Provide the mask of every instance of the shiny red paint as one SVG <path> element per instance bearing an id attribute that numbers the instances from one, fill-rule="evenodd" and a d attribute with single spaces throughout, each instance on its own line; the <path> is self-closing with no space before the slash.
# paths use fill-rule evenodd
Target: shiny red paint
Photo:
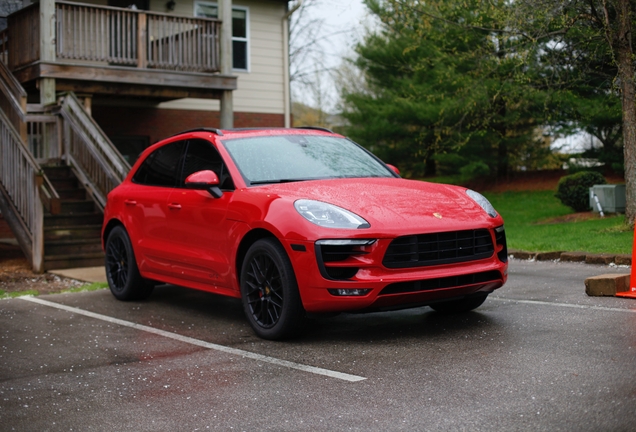
<path id="1" fill-rule="evenodd" d="M 265 236 L 273 237 L 283 246 L 292 264 L 304 308 L 308 312 L 325 312 L 399 308 L 458 298 L 478 292 L 488 293 L 502 286 L 507 278 L 507 262 L 500 260 L 497 254 L 505 247 L 496 243 L 495 228 L 504 226 L 501 216 L 491 217 L 474 201 L 466 195 L 465 188 L 396 178 L 331 179 L 248 186 L 223 144 L 225 139 L 283 134 L 339 136 L 331 133 L 312 130 L 273 129 L 256 131 L 222 131 L 223 136 L 204 131 L 185 133 L 160 142 L 144 151 L 122 184 L 109 193 L 103 228 L 104 242 L 114 225 L 123 225 L 129 235 L 141 276 L 145 278 L 240 298 L 239 279 L 242 260 L 250 244 Z M 207 190 L 173 187 L 147 186 L 133 183 L 132 178 L 149 155 L 166 144 L 186 139 L 202 139 L 211 143 L 223 158 L 234 185 L 233 190 L 224 190 L 221 198 L 214 198 Z M 492 256 L 474 261 L 409 268 L 386 268 L 382 261 L 388 246 L 398 236 L 459 231 L 485 228 L 491 235 L 495 250 Z M 325 239 L 375 239 L 373 244 L 360 247 L 362 253 L 332 265 L 359 268 L 355 275 L 345 280 L 330 280 L 321 273 L 316 241 Z M 294 209 L 294 202 L 299 199 L 310 199 L 330 203 L 363 217 L 372 226 L 367 229 L 329 229 L 309 222 Z M 491 271 L 498 276 L 487 282 L 423 290 L 419 292 L 379 295 L 388 284 L 467 275 Z M 371 290 L 364 296 L 334 296 L 328 289 L 362 288 Z M 214 184 L 222 180 L 196 172 L 192 182 Z"/>

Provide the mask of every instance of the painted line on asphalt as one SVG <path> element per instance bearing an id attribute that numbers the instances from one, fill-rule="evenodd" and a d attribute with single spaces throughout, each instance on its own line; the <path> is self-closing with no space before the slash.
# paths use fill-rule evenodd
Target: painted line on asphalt
<path id="1" fill-rule="evenodd" d="M 30 296 L 18 297 L 23 300 L 59 309 L 115 324 L 154 334 L 189 344 L 234 355 L 275 365 L 289 368 L 351 382 L 357 382 L 367 379 L 364 377 L 358 376 L 288 361 L 251 352 L 207 342 L 174 333 L 135 323 L 61 304 L 56 303 Z"/>
<path id="2" fill-rule="evenodd" d="M 588 309 L 606 311 L 621 312 L 636 313 L 636 310 L 632 309 L 627 309 L 606 307 L 598 306 L 586 305 L 582 305 L 563 303 L 559 303 L 553 302 L 532 300 L 510 299 L 505 298 L 501 297 L 496 297 L 490 296 L 489 299 L 510 302 L 528 304 L 543 305 L 563 307 L 582 309 Z"/>

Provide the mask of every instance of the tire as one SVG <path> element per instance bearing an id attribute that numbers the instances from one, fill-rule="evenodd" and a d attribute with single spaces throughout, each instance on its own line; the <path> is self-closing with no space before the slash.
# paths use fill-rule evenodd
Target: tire
<path id="1" fill-rule="evenodd" d="M 126 230 L 121 226 L 117 226 L 110 232 L 106 242 L 105 265 L 108 284 L 112 294 L 119 300 L 127 301 L 134 300 L 139 300 L 147 298 L 152 292 L 154 285 L 148 281 L 144 280 L 140 275 L 130 240 Z"/>
<path id="2" fill-rule="evenodd" d="M 283 247 L 275 239 L 262 239 L 255 242 L 249 249 L 244 259 L 241 271 L 240 288 L 244 311 L 251 326 L 257 335 L 263 339 L 276 340 L 284 339 L 296 336 L 302 332 L 306 319 L 305 311 L 302 305 L 294 272 L 290 261 Z"/>
<path id="3" fill-rule="evenodd" d="M 438 312 L 447 314 L 460 313 L 467 312 L 475 309 L 483 304 L 487 298 L 488 294 L 481 294 L 481 295 L 458 300 L 449 301 L 436 303 L 428 305 L 433 309 Z"/>

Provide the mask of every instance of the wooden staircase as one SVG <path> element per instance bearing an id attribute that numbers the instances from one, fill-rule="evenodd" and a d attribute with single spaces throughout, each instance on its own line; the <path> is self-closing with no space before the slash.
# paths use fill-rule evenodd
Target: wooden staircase
<path id="1" fill-rule="evenodd" d="M 1 60 L 0 63 L 0 210 L 35 273 L 55 269 L 104 265 L 104 257 L 101 247 L 101 226 L 108 193 L 124 179 L 130 169 L 129 165 L 73 93 L 58 94 L 57 103 L 45 106 L 27 104 L 27 93 Z"/>
<path id="2" fill-rule="evenodd" d="M 89 197 L 69 166 L 62 165 L 43 166 L 42 169 L 60 196 L 59 207 L 59 213 L 53 214 L 45 210 L 44 215 L 44 270 L 97 266 L 103 265 L 104 259 L 100 237 L 103 214 Z"/>

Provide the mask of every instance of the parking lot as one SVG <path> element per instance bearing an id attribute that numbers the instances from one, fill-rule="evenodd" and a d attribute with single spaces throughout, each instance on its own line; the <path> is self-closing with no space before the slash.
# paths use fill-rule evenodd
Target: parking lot
<path id="1" fill-rule="evenodd" d="M 449 430 L 491 431 L 540 430 L 618 431 L 636 430 L 636 300 L 585 296 L 584 278 L 605 273 L 628 273 L 629 269 L 571 263 L 511 261 L 509 282 L 473 313 L 446 317 L 427 308 L 361 315 L 347 314 L 314 320 L 302 339 L 284 342 L 263 341 L 253 334 L 244 317 L 240 301 L 170 286 L 159 286 L 147 302 L 117 302 L 107 290 L 0 301 L 0 430 L 133 430 L 137 431 L 234 430 Z"/>

